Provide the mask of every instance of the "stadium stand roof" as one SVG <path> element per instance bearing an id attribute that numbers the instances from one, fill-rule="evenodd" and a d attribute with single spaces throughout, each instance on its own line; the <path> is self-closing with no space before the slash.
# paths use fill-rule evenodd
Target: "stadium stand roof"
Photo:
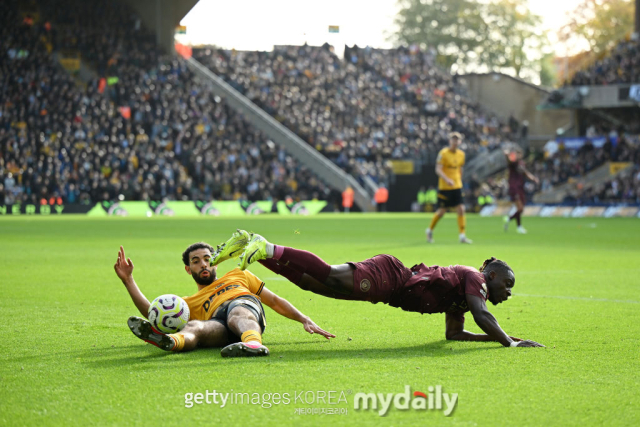
<path id="1" fill-rule="evenodd" d="M 156 34 L 156 41 L 161 47 L 167 51 L 174 49 L 174 33 L 181 20 L 198 2 L 198 0 L 135 0 L 126 2 L 128 6 L 133 7 L 139 14 L 145 26 Z"/>

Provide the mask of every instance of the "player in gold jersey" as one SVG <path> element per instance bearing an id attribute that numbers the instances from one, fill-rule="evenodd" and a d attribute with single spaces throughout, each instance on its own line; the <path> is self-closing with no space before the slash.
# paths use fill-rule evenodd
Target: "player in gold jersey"
<path id="1" fill-rule="evenodd" d="M 439 152 L 436 163 L 436 173 L 439 177 L 438 188 L 438 202 L 439 208 L 435 213 L 430 225 L 426 230 L 427 241 L 433 244 L 433 230 L 438 222 L 446 212 L 448 208 L 456 207 L 458 216 L 459 234 L 459 239 L 461 243 L 471 244 L 473 242 L 466 237 L 466 229 L 465 206 L 463 202 L 462 187 L 462 183 L 463 167 L 465 163 L 465 154 L 459 147 L 462 137 L 459 132 L 452 132 L 449 137 L 449 147 L 444 148 Z"/>
<path id="2" fill-rule="evenodd" d="M 190 322 L 177 334 L 164 334 L 154 329 L 147 320 L 137 317 L 131 317 L 128 322 L 129 327 L 136 336 L 164 350 L 177 351 L 188 351 L 200 347 L 224 347 L 221 352 L 222 357 L 255 356 L 266 356 L 270 352 L 262 343 L 262 334 L 266 326 L 265 316 L 262 302 L 281 315 L 301 323 L 307 332 L 319 334 L 327 338 L 336 337 L 317 326 L 309 317 L 304 315 L 286 300 L 278 296 L 265 287 L 263 282 L 251 272 L 235 269 L 219 278 L 216 277 L 217 264 L 227 259 L 239 256 L 249 240 L 249 234 L 245 231 L 238 231 L 224 244 L 215 251 L 210 245 L 202 242 L 193 244 L 186 249 L 182 256 L 186 272 L 192 276 L 198 288 L 198 292 L 191 296 L 184 298 L 190 308 Z M 141 314 L 146 319 L 150 303 L 137 286 L 132 276 L 133 264 L 125 255 L 123 247 L 121 247 L 114 268 Z"/>

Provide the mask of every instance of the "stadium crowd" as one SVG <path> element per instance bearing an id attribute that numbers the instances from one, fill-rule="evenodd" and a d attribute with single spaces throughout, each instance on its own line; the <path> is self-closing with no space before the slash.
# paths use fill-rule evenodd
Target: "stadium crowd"
<path id="1" fill-rule="evenodd" d="M 272 198 L 325 199 L 329 192 L 326 186 L 278 146 L 252 127 L 195 77 L 180 58 L 162 56 L 131 11 L 109 11 L 116 8 L 105 0 L 85 5 L 81 0 L 65 0 L 49 12 L 46 1 L 39 4 L 40 21 L 20 11 L 19 1 L 11 0 L 0 5 L 0 69 L 3 75 L 0 111 L 0 204 L 25 203 L 44 203 L 49 200 L 67 203 L 88 203 L 105 200 L 238 199 L 261 200 Z M 87 82 L 79 82 L 62 69 L 53 56 L 56 48 L 77 49 L 97 73 Z M 96 28 L 100 17 L 108 17 Z M 113 84 L 104 84 L 108 76 Z"/>
<path id="2" fill-rule="evenodd" d="M 580 204 L 596 204 L 617 202 L 615 203 L 640 204 L 640 167 L 637 163 L 629 170 L 622 173 L 616 178 L 609 180 L 602 184 L 586 187 L 578 190 L 571 193 L 570 199 Z"/>
<path id="3" fill-rule="evenodd" d="M 605 160 L 617 161 L 627 163 L 631 163 L 632 166 L 618 175 L 601 184 L 589 186 L 584 186 L 578 183 L 575 188 L 570 192 L 569 201 L 575 201 L 582 204 L 619 202 L 626 203 L 640 204 L 640 137 L 633 138 L 622 136 L 617 144 L 606 143 L 602 149 Z"/>
<path id="4" fill-rule="evenodd" d="M 388 176 L 390 159 L 426 160 L 447 144 L 447 135 L 454 130 L 466 135 L 464 148 L 469 158 L 484 147 L 491 147 L 516 136 L 494 117 L 483 114 L 460 93 L 455 78 L 436 66 L 433 52 L 402 48 L 389 50 L 346 48 L 344 60 L 338 59 L 329 46 L 315 47 L 305 46 L 277 46 L 272 52 L 232 51 L 210 47 L 196 50 L 194 56 L 238 90 L 345 170 L 357 177 L 366 175 L 379 182 L 384 182 Z"/>
<path id="5" fill-rule="evenodd" d="M 617 133 L 606 139 L 605 144 L 597 149 L 589 139 L 577 150 L 566 149 L 562 142 L 547 145 L 545 151 L 533 152 L 526 158 L 526 168 L 539 179 L 539 184 L 526 180 L 525 191 L 530 201 L 535 193 L 547 191 L 558 185 L 568 182 L 576 183 L 570 190 L 566 201 L 570 203 L 603 203 L 621 201 L 640 204 L 639 193 L 640 188 L 636 174 L 627 171 L 619 178 L 614 178 L 600 185 L 586 187 L 579 179 L 606 162 L 629 162 L 634 165 L 632 169 L 638 171 L 640 166 L 640 137 L 623 134 L 618 137 Z M 489 194 L 496 200 L 508 200 L 508 177 L 506 172 L 501 172 L 481 183 L 471 180 L 469 187 L 475 197 L 481 194 Z"/>
<path id="6" fill-rule="evenodd" d="M 633 37 L 629 40 L 625 40 L 619 43 L 608 56 L 598 61 L 585 70 L 579 71 L 574 75 L 570 82 L 571 86 L 596 85 L 603 85 L 625 83 L 640 83 L 640 41 L 637 37 Z"/>
<path id="7" fill-rule="evenodd" d="M 78 0 L 64 0 L 55 6 L 48 2 L 28 2 L 29 12 L 16 0 L 0 3 L 0 70 L 2 77 L 0 113 L 0 204 L 61 202 L 87 204 L 104 200 L 221 199 L 328 198 L 331 191 L 310 172 L 226 105 L 191 73 L 181 58 L 163 54 L 135 14 L 106 0 L 89 3 Z M 436 67 L 433 52 L 409 48 L 390 49 L 346 48 L 343 61 L 328 47 L 282 46 L 271 52 L 240 52 L 208 48 L 195 50 L 198 59 L 345 170 L 357 177 L 369 176 L 378 182 L 387 182 L 391 159 L 427 160 L 446 144 L 451 130 L 463 133 L 468 160 L 476 153 L 519 138 L 519 124 L 511 119 L 507 125 L 482 112 L 461 93 L 455 77 Z M 622 137 L 617 145 L 609 141 L 601 150 L 588 143 L 576 153 L 561 148 L 532 158 L 527 167 L 540 179 L 539 186 L 528 182 L 525 188 L 530 195 L 584 174 L 606 161 L 632 159 L 638 166 L 638 141 Z M 614 75 L 621 79 L 636 78 L 638 43 L 633 41 L 622 43 L 610 58 L 585 73 L 612 84 Z M 571 196 L 580 200 L 637 199 L 638 175 L 631 173 L 596 188 L 584 188 Z M 62 69 L 55 54 L 77 52 L 93 74 L 84 81 Z M 471 181 L 471 186 L 504 198 L 507 188 L 505 179 L 493 178 L 485 184 Z"/>

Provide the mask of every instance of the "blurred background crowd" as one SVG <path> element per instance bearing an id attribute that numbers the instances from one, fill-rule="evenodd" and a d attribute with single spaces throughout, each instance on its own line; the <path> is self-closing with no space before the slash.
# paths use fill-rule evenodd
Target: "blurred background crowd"
<path id="1" fill-rule="evenodd" d="M 86 1 L 29 2 L 26 15 L 24 2 L 5 0 L 0 5 L 0 205 L 19 203 L 92 203 L 109 200 L 224 200 L 317 199 L 337 201 L 340 197 L 282 147 L 257 130 L 187 68 L 184 58 L 161 51 L 136 14 L 107 0 Z M 207 47 L 194 50 L 194 57 L 360 182 L 366 177 L 389 187 L 393 160 L 411 160 L 419 164 L 431 163 L 453 130 L 462 133 L 467 160 L 508 143 L 527 140 L 527 125 L 512 118 L 503 122 L 468 99 L 456 76 L 437 65 L 435 49 L 412 47 L 391 49 L 347 47 L 342 58 L 337 57 L 330 46 L 304 46 L 276 46 L 272 52 L 236 51 Z M 561 141 L 548 144 L 543 151 L 526 153 L 527 166 L 541 181 L 526 184 L 530 196 L 581 176 L 608 161 L 634 162 L 632 170 L 602 185 L 575 188 L 568 198 L 581 202 L 626 201 L 640 204 L 639 139 L 607 126 L 589 131 L 594 135 L 605 132 L 610 136 L 600 149 L 588 142 L 578 150 L 565 149 Z M 573 76 L 572 85 L 597 85 L 639 81 L 640 43 L 632 39 L 623 41 L 607 57 Z M 486 194 L 495 199 L 505 198 L 507 189 L 504 173 L 479 183 L 471 175 L 465 184 L 473 198 Z M 79 58 L 79 67 L 72 73 L 61 66 L 61 58 Z"/>

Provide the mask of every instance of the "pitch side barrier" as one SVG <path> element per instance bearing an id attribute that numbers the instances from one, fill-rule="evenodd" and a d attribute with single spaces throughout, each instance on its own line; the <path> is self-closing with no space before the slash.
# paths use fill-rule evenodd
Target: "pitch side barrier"
<path id="1" fill-rule="evenodd" d="M 602 217 L 606 218 L 619 217 L 633 217 L 640 218 L 640 206 L 625 204 L 598 206 L 579 206 L 557 205 L 533 205 L 525 206 L 523 216 L 554 217 L 576 218 L 591 217 Z M 483 207 L 480 211 L 480 215 L 485 217 L 494 216 L 502 217 L 510 214 L 512 207 L 511 205 L 491 205 Z"/>
<path id="2" fill-rule="evenodd" d="M 89 205 L 71 204 L 38 205 L 26 204 L 0 205 L 0 217 L 23 216 L 54 216 L 68 214 L 78 214 L 93 217 L 122 216 L 139 217 L 167 216 L 172 217 L 197 217 L 201 216 L 218 217 L 268 214 L 285 215 L 312 215 L 322 212 L 333 212 L 333 207 L 325 201 L 311 200 L 288 203 L 283 201 L 142 201 L 103 202 Z M 555 217 L 570 217 L 574 218 L 589 217 L 633 217 L 640 218 L 640 205 L 617 204 L 619 205 L 597 206 L 539 205 L 530 205 L 525 207 L 524 216 Z M 484 217 L 508 215 L 513 207 L 509 205 L 490 205 L 482 208 L 479 214 Z"/>
<path id="3" fill-rule="evenodd" d="M 311 200 L 288 203 L 284 201 L 161 201 L 139 201 L 105 202 L 90 205 L 68 204 L 43 205 L 27 204 L 0 205 L 0 216 L 27 216 L 31 215 L 48 216 L 67 214 L 82 214 L 94 217 L 117 216 L 145 217 L 160 216 L 192 217 L 205 216 L 234 216 L 268 214 L 291 215 L 313 215 L 321 212 L 332 211 L 333 207 L 329 205 L 327 201 Z"/>
<path id="4" fill-rule="evenodd" d="M 210 84 L 214 93 L 225 99 L 231 107 L 242 114 L 253 125 L 273 140 L 283 144 L 292 155 L 305 165 L 331 187 L 341 192 L 349 185 L 354 191 L 354 200 L 363 212 L 373 212 L 377 210 L 372 202 L 372 196 L 355 179 L 319 153 L 294 133 L 261 109 L 248 99 L 233 88 L 217 75 L 193 58 L 189 58 L 186 63 L 197 75 Z"/>

